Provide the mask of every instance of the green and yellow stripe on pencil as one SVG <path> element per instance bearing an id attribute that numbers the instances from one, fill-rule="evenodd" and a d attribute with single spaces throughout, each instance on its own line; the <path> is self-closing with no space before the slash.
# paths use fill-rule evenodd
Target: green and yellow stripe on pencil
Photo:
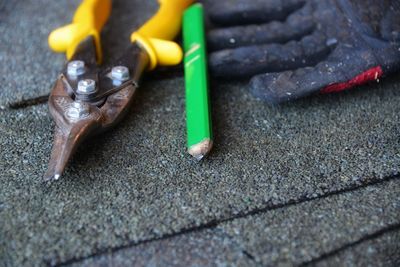
<path id="1" fill-rule="evenodd" d="M 194 4 L 184 12 L 183 21 L 183 39 L 185 56 L 184 57 L 185 84 L 186 116 L 188 152 L 197 159 L 200 160 L 209 153 L 213 145 L 210 106 L 208 87 L 207 59 L 204 24 L 204 12 L 201 4 Z"/>

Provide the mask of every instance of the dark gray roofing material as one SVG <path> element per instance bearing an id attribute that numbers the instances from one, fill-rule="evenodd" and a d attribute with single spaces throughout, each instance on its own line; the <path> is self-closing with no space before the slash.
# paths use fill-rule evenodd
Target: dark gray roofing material
<path id="1" fill-rule="evenodd" d="M 343 249 L 322 260 L 315 262 L 315 265 L 322 266 L 340 266 L 344 263 L 349 266 L 400 266 L 400 231 L 397 226 L 397 230 L 389 231 L 385 233 L 378 232 L 376 236 L 372 236 L 365 240 L 363 239 L 358 243 L 348 247 L 344 247 Z"/>
<path id="2" fill-rule="evenodd" d="M 278 107 L 268 107 L 248 94 L 245 83 L 212 83 L 212 103 L 216 146 L 210 157 L 200 164 L 185 153 L 184 100 L 183 80 L 179 78 L 144 82 L 127 117 L 116 129 L 92 139 L 80 148 L 61 181 L 48 185 L 41 182 L 51 149 L 53 124 L 45 104 L 11 110 L 6 103 L 46 94 L 62 66 L 63 56 L 50 53 L 45 40 L 49 30 L 69 21 L 76 3 L 40 0 L 29 2 L 17 2 L 13 8 L 6 6 L 0 17 L 0 80 L 0 103 L 0 171 L 0 258 L 10 265 L 31 265 L 69 263 L 108 251 L 136 244 L 145 251 L 143 255 L 133 247 L 138 258 L 143 262 L 150 258 L 155 262 L 169 261 L 170 253 L 150 257 L 153 251 L 168 245 L 171 253 L 178 251 L 199 254 L 197 259 L 204 260 L 201 252 L 209 246 L 218 252 L 209 255 L 208 262 L 267 263 L 269 257 L 278 261 L 290 260 L 297 263 L 310 260 L 362 238 L 399 222 L 398 177 L 400 162 L 399 147 L 400 82 L 398 78 L 389 78 L 384 82 L 337 95 L 318 96 Z M 377 250 L 388 247 L 398 251 L 387 234 L 364 242 L 372 242 Z M 368 243 L 362 242 L 333 256 L 342 259 L 353 256 L 354 262 L 361 261 L 357 248 Z M 105 32 L 108 54 L 121 43 L 109 25 Z M 297 218 L 307 209 L 319 211 L 324 216 L 317 229 L 312 223 L 319 220 L 310 212 L 298 222 Z M 272 223 L 280 237 L 259 233 Z M 128 17 L 116 16 L 111 24 L 131 25 Z M 320 228 L 325 235 L 321 238 L 306 237 Z M 304 237 L 306 253 L 298 249 L 298 242 Z M 8 77 L 9 70 L 3 63 L 11 64 L 15 77 Z M 297 231 L 299 224 L 303 226 L 298 239 L 291 234 Z M 116 0 L 116 13 L 126 4 Z M 122 40 L 127 39 L 130 31 L 122 30 Z M 374 261 L 391 259 L 381 254 Z M 45 63 L 47 69 L 40 69 L 37 62 Z M 345 214 L 350 208 L 353 212 L 350 218 Z M 128 260 L 121 251 L 121 261 Z M 192 245 L 182 248 L 178 246 L 183 243 Z M 342 203 L 353 203 L 344 209 Z M 41 25 L 37 31 L 34 21 Z M 14 57 L 9 53 L 22 52 Z M 155 4 L 146 8 L 153 11 Z M 360 222 L 365 228 L 356 228 Z M 331 225 L 333 219 L 339 224 Z"/>
<path id="3" fill-rule="evenodd" d="M 47 43 L 47 36 L 52 29 L 70 21 L 72 17 L 70 11 L 74 9 L 79 1 L 50 1 L 40 0 L 38 1 L 4 1 L 4 5 L 0 10 L 0 34 L 1 38 L 0 47 L 0 72 L 1 74 L 0 107 L 5 107 L 9 103 L 20 100 L 39 96 L 48 93 L 54 81 L 50 78 L 57 76 L 64 62 L 64 56 L 53 54 L 49 49 Z"/>
<path id="4" fill-rule="evenodd" d="M 312 264 L 331 266 L 336 263 L 342 266 L 367 266 L 373 263 L 382 266 L 393 266 L 400 261 L 399 249 L 400 189 L 400 181 L 396 179 L 382 184 L 370 186 L 353 191 L 301 203 L 297 205 L 291 205 L 257 214 L 223 222 L 207 230 L 201 230 L 134 246 L 92 257 L 75 265 L 96 266 L 112 262 L 116 266 L 129 266 L 135 263 L 142 266 L 146 263 L 164 266 L 212 266 L 224 262 L 229 262 L 237 266 L 250 265 L 270 266 Z"/>
<path id="5" fill-rule="evenodd" d="M 356 242 L 383 229 L 390 229 L 400 226 L 400 180 L 395 180 L 376 186 L 370 186 L 354 191 L 306 202 L 235 220 L 220 226 L 223 230 L 237 242 L 242 245 L 243 249 L 253 256 L 257 262 L 261 262 L 265 266 L 275 266 L 280 263 L 285 263 L 298 265 L 315 261 L 329 253 Z"/>
<path id="6" fill-rule="evenodd" d="M 241 266 L 253 266 L 256 264 L 242 249 L 240 245 L 235 243 L 231 238 L 221 231 L 216 229 L 207 229 L 202 231 L 187 233 L 173 237 L 142 244 L 129 248 L 122 249 L 114 252 L 109 252 L 80 261 L 71 264 L 70 266 L 121 266 L 216 266 L 232 265 Z"/>
<path id="7" fill-rule="evenodd" d="M 47 186 L 40 182 L 46 167 L 51 145 L 53 124 L 44 105 L 1 112 L 1 150 L 0 167 L 3 171 L 0 193 L 2 224 L 0 228 L 6 241 L 6 249 L 16 263 L 49 261 L 57 263 L 91 255 L 96 252 L 160 237 L 257 211 L 265 211 L 276 206 L 300 202 L 387 179 L 398 173 L 399 160 L 398 153 L 398 84 L 390 80 L 380 85 L 337 96 L 316 97 L 280 108 L 270 108 L 253 99 L 239 86 L 215 86 L 213 101 L 217 145 L 209 159 L 199 164 L 192 160 L 185 152 L 182 79 L 148 83 L 141 88 L 128 117 L 114 130 L 92 139 L 81 147 L 61 181 Z"/>

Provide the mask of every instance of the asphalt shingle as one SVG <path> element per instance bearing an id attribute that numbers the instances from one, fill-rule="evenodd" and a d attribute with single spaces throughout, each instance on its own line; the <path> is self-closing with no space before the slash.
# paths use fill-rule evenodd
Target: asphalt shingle
<path id="1" fill-rule="evenodd" d="M 48 93 L 64 62 L 64 55 L 57 55 L 51 52 L 47 44 L 47 37 L 51 30 L 65 23 L 70 22 L 73 13 L 68 12 L 74 9 L 79 1 L 18 1 L 14 0 L 12 1 L 5 1 L 4 7 L 0 10 L 0 34 L 1 38 L 0 47 L 0 69 L 1 77 L 0 104 L 3 109 L 10 103 L 24 99 L 35 97 Z"/>
<path id="2" fill-rule="evenodd" d="M 228 265 L 245 266 L 252 266 L 255 264 L 253 260 L 249 258 L 241 248 L 226 236 L 215 229 L 180 235 L 175 237 L 143 244 L 130 248 L 119 250 L 113 253 L 107 253 L 68 265 L 73 266 L 91 267 L 98 266 L 171 266 L 224 266 Z"/>
<path id="3" fill-rule="evenodd" d="M 8 251 L 19 266 L 31 262 L 60 262 L 89 255 L 97 251 L 130 243 L 156 238 L 217 220 L 222 220 L 252 211 L 305 200 L 380 180 L 398 173 L 399 159 L 398 104 L 399 93 L 397 80 L 390 80 L 378 85 L 335 96 L 320 96 L 278 108 L 271 108 L 251 98 L 243 86 L 217 85 L 213 87 L 213 104 L 216 140 L 215 149 L 208 159 L 198 165 L 185 152 L 183 79 L 147 83 L 140 90 L 126 119 L 114 130 L 92 139 L 80 148 L 62 180 L 51 185 L 41 183 L 51 148 L 53 124 L 44 105 L 18 110 L 2 111 L 0 144 L 2 151 L 0 166 L 3 171 L 0 195 L 2 224 L 0 228 Z"/>
<path id="4" fill-rule="evenodd" d="M 331 252 L 356 242 L 381 230 L 395 226 L 400 230 L 400 180 L 397 179 L 377 186 L 370 186 L 354 191 L 279 209 L 269 212 L 232 221 L 218 227 L 225 233 L 232 237 L 236 243 L 241 244 L 242 248 L 254 257 L 255 261 L 260 263 L 264 266 L 293 265 L 299 265 L 314 261 Z M 342 256 L 344 266 L 354 265 L 367 266 L 359 263 L 360 257 L 353 258 Z M 381 255 L 386 261 L 390 261 L 392 254 Z M 370 264 L 374 265 L 374 259 L 363 259 Z M 392 264 L 387 266 L 394 266 L 395 257 Z M 396 249 L 395 245 L 392 249 Z"/>
<path id="5" fill-rule="evenodd" d="M 391 231 L 376 238 L 371 239 L 339 252 L 334 255 L 316 263 L 315 265 L 322 266 L 339 266 L 344 263 L 348 266 L 380 266 L 384 267 L 391 266 L 400 266 L 400 230 L 395 231 Z"/>
<path id="6" fill-rule="evenodd" d="M 184 94 L 182 78 L 144 82 L 136 97 L 131 111 L 116 129 L 91 139 L 79 149 L 61 181 L 51 184 L 43 184 L 41 179 L 45 171 L 52 143 L 53 124 L 45 104 L 15 110 L 7 107 L 7 103 L 47 93 L 63 64 L 64 56 L 52 54 L 47 47 L 47 34 L 53 28 L 69 22 L 78 1 L 12 1 L 1 7 L 0 26 L 0 80 L 0 147 L 2 152 L 0 156 L 0 255 L 9 265 L 24 266 L 62 263 L 118 247 L 153 239 L 248 214 L 258 210 L 266 210 L 291 203 L 298 203 L 332 193 L 381 181 L 398 174 L 400 169 L 399 113 L 400 83 L 399 78 L 390 78 L 380 83 L 336 95 L 317 96 L 278 107 L 270 107 L 252 97 L 248 92 L 244 83 L 212 84 L 212 102 L 215 138 L 215 147 L 209 158 L 198 164 L 185 151 Z M 129 12 L 127 17 L 118 14 L 126 11 L 124 1 L 115 1 L 115 16 L 105 30 L 106 59 L 128 38 L 131 27 L 138 25 L 155 9 L 156 4 L 140 5 L 145 11 Z M 261 261 L 265 255 L 260 251 L 255 254 Z M 135 7 L 144 1 L 128 1 Z M 305 233 L 313 229 L 305 228 Z M 315 250 L 313 257 L 320 252 Z"/>
<path id="7" fill-rule="evenodd" d="M 227 262 L 236 266 L 295 266 L 307 264 L 322 266 L 332 266 L 337 264 L 344 266 L 396 266 L 400 259 L 400 238 L 399 234 L 400 226 L 400 179 L 395 180 L 349 192 L 285 207 L 221 223 L 211 228 L 125 248 L 76 262 L 71 266 L 133 266 L 223 266 Z M 392 230 L 393 226 L 397 227 L 397 231 Z M 387 228 L 391 231 L 384 232 Z"/>

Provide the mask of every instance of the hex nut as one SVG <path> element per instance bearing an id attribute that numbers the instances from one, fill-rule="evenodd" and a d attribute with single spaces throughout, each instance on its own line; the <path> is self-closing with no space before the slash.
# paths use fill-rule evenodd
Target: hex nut
<path id="1" fill-rule="evenodd" d="M 69 62 L 67 66 L 67 75 L 75 77 L 81 75 L 85 73 L 85 65 L 84 61 L 79 60 L 76 60 Z"/>
<path id="2" fill-rule="evenodd" d="M 90 79 L 82 79 L 84 80 L 80 80 L 78 83 L 77 93 L 80 94 L 87 94 L 85 95 L 91 94 L 95 92 L 96 92 L 96 83 L 94 80 Z"/>
<path id="3" fill-rule="evenodd" d="M 129 70 L 127 67 L 123 66 L 116 66 L 112 68 L 111 73 L 111 77 L 114 81 L 115 80 L 122 82 L 128 80 L 130 77 Z"/>
<path id="4" fill-rule="evenodd" d="M 75 120 L 83 118 L 88 116 L 90 112 L 90 110 L 89 105 L 80 101 L 74 101 L 74 102 L 70 104 L 70 105 L 66 111 L 66 116 L 70 119 Z"/>

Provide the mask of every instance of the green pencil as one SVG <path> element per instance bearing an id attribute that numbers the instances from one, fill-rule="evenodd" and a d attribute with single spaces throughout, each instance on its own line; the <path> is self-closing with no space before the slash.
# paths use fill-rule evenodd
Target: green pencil
<path id="1" fill-rule="evenodd" d="M 205 41 L 204 20 L 204 14 L 202 4 L 194 4 L 184 12 L 183 23 L 184 60 L 185 82 L 186 108 L 187 141 L 189 154 L 200 160 L 209 153 L 213 145 L 212 136 L 211 116 L 210 111 L 208 88 L 207 61 L 207 57 Z"/>

